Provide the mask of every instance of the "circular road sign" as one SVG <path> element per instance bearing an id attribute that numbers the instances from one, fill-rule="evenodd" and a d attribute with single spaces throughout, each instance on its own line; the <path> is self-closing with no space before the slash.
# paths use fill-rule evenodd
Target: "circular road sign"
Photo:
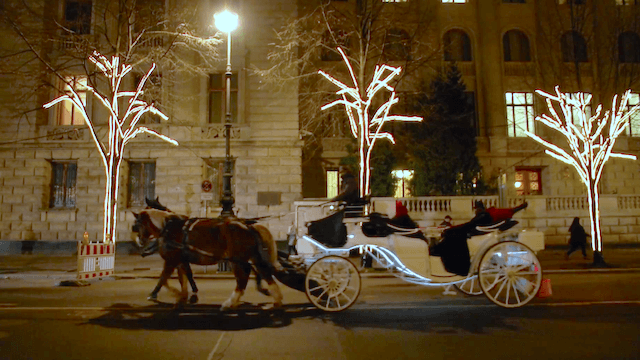
<path id="1" fill-rule="evenodd" d="M 210 192 L 212 189 L 212 183 L 208 180 L 204 180 L 201 185 L 203 192 Z"/>

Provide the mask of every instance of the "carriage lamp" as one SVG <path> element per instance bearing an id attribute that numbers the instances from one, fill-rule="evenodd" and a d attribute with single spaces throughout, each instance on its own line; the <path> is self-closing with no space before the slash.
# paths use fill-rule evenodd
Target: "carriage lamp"
<path id="1" fill-rule="evenodd" d="M 221 31 L 227 33 L 227 62 L 225 76 L 225 84 L 226 88 L 225 95 L 225 158 L 223 178 L 223 193 L 220 202 L 222 208 L 221 217 L 229 217 L 234 215 L 233 211 L 234 197 L 231 189 L 232 165 L 230 150 L 231 122 L 231 78 L 232 74 L 231 69 L 231 32 L 237 28 L 239 21 L 238 15 L 228 10 L 225 10 L 214 15 L 215 26 Z"/>

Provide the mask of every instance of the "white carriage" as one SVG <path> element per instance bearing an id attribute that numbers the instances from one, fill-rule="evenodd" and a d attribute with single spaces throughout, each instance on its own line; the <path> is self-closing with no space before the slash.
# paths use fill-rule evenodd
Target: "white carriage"
<path id="1" fill-rule="evenodd" d="M 281 262 L 288 271 L 276 277 L 284 284 L 305 292 L 310 302 L 318 308 L 328 312 L 337 312 L 349 308 L 358 298 L 361 286 L 360 268 L 352 261 L 366 255 L 374 259 L 378 268 L 382 268 L 405 281 L 426 286 L 454 286 L 462 292 L 469 295 L 485 294 L 495 304 L 508 308 L 520 307 L 531 301 L 539 291 L 542 279 L 542 271 L 536 252 L 544 248 L 543 234 L 537 231 L 515 230 L 516 221 L 502 222 L 475 229 L 478 235 L 470 237 L 467 242 L 470 256 L 470 266 L 467 275 L 457 275 L 446 271 L 440 256 L 431 255 L 428 240 L 412 237 L 420 230 L 416 228 L 406 228 L 390 225 L 392 234 L 372 237 L 363 234 L 363 225 L 371 220 L 369 216 L 349 217 L 347 209 L 347 217 L 341 218 L 346 234 L 346 243 L 321 240 L 309 234 L 298 234 L 295 230 L 289 237 L 290 254 L 281 254 Z M 326 229 L 330 235 L 336 229 Z"/>

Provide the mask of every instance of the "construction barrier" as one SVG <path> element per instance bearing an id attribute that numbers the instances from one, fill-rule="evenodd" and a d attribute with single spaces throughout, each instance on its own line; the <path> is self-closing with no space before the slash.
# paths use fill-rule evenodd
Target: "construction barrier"
<path id="1" fill-rule="evenodd" d="M 78 242 L 78 279 L 83 280 L 114 275 L 115 253 L 115 243 L 87 243 Z"/>

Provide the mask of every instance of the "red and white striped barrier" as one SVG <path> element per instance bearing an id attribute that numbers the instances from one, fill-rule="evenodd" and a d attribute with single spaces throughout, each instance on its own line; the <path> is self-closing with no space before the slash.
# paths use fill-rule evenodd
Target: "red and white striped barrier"
<path id="1" fill-rule="evenodd" d="M 78 244 L 78 279 L 82 280 L 85 279 L 97 278 L 114 275 L 115 255 L 115 244 L 111 243 L 107 244 L 103 243 L 94 243 L 84 244 L 80 241 Z"/>

